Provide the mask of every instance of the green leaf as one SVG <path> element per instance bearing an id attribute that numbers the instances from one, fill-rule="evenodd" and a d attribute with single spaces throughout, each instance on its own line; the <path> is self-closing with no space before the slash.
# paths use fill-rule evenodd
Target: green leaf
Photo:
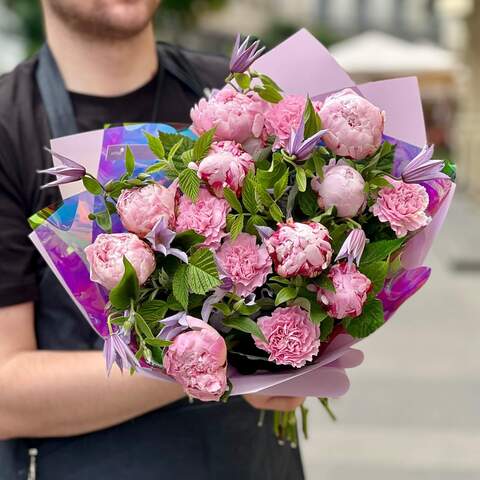
<path id="1" fill-rule="evenodd" d="M 163 348 L 168 346 L 172 344 L 172 341 L 157 339 L 159 338 L 145 338 L 144 342 L 148 345 L 159 348 Z"/>
<path id="2" fill-rule="evenodd" d="M 250 76 L 244 73 L 235 73 L 234 77 L 239 87 L 243 90 L 249 89 L 251 80 Z"/>
<path id="3" fill-rule="evenodd" d="M 343 324 L 348 333 L 354 337 L 359 338 L 364 338 L 372 333 L 384 324 L 384 316 L 383 305 L 381 301 L 375 298 L 373 298 L 364 305 L 362 314 L 359 317 L 344 319 Z"/>
<path id="4" fill-rule="evenodd" d="M 98 225 L 103 231 L 108 232 L 106 233 L 111 232 L 112 227 L 112 223 L 110 213 L 106 210 L 102 211 L 95 214 L 95 219 Z"/>
<path id="5" fill-rule="evenodd" d="M 311 321 L 315 324 L 319 325 L 321 322 L 323 327 L 323 322 L 327 317 L 328 319 L 328 314 L 321 305 L 319 305 L 316 301 L 316 299 L 312 300 L 314 301 L 310 301 L 310 315 Z"/>
<path id="6" fill-rule="evenodd" d="M 257 215 L 252 215 L 248 220 L 245 230 L 247 232 L 253 235 L 257 235 L 258 233 L 255 227 L 258 226 L 266 226 L 266 222 L 265 221 L 261 216 Z"/>
<path id="7" fill-rule="evenodd" d="M 313 153 L 312 158 L 311 156 L 314 166 L 316 175 L 321 178 L 323 178 L 323 167 L 325 166 L 325 162 L 318 150 Z"/>
<path id="8" fill-rule="evenodd" d="M 324 274 L 320 276 L 316 282 L 317 285 L 321 288 L 330 291 L 335 292 L 335 288 L 333 283 L 331 279 L 326 275 L 328 274 Z"/>
<path id="9" fill-rule="evenodd" d="M 351 229 L 351 227 L 347 224 L 343 224 L 339 225 L 336 225 L 329 229 L 331 240 L 331 244 L 334 251 L 337 252 L 339 251 L 347 236 Z"/>
<path id="10" fill-rule="evenodd" d="M 180 157 L 177 153 L 183 144 L 184 138 L 181 138 L 170 150 L 168 154 L 168 158 L 167 159 L 169 163 L 173 164 L 177 171 L 179 172 L 183 171 L 186 167 L 185 163 L 183 159 L 183 153 Z"/>
<path id="11" fill-rule="evenodd" d="M 254 91 L 257 92 L 260 97 L 264 100 L 270 103 L 277 103 L 283 99 L 281 93 L 274 87 L 265 83 L 263 87 L 258 86 L 254 88 Z"/>
<path id="12" fill-rule="evenodd" d="M 253 321 L 250 317 L 244 316 L 239 316 L 237 317 L 229 317 L 224 319 L 223 322 L 225 326 L 253 335 L 265 342 L 267 341 L 263 333 L 255 321 Z"/>
<path id="13" fill-rule="evenodd" d="M 290 283 L 289 279 L 279 276 L 273 276 L 268 280 L 272 281 L 276 281 L 275 282 L 287 285 Z"/>
<path id="14" fill-rule="evenodd" d="M 307 184 L 306 174 L 304 169 L 300 167 L 296 167 L 295 169 L 296 173 L 296 181 L 298 188 L 300 192 L 305 192 Z"/>
<path id="15" fill-rule="evenodd" d="M 305 122 L 305 133 L 304 131 L 305 138 L 309 138 L 316 133 L 322 128 L 321 120 L 318 114 L 315 110 L 312 103 L 310 98 L 308 98 L 306 103 L 304 116 Z"/>
<path id="16" fill-rule="evenodd" d="M 270 86 L 281 92 L 282 90 L 278 84 L 270 77 L 264 74 L 259 73 L 258 76 L 264 85 L 269 86 Z"/>
<path id="17" fill-rule="evenodd" d="M 224 197 L 228 202 L 233 209 L 239 213 L 243 213 L 243 209 L 242 206 L 235 193 L 230 188 L 226 187 L 225 187 L 223 191 L 224 191 Z"/>
<path id="18" fill-rule="evenodd" d="M 264 206 L 268 208 L 269 207 L 274 203 L 274 201 L 263 185 L 257 184 L 257 188 L 256 189 L 257 195 L 260 201 Z"/>
<path id="19" fill-rule="evenodd" d="M 243 204 L 249 213 L 253 214 L 257 213 L 259 208 L 258 205 L 255 192 L 256 192 L 254 173 L 250 170 L 245 178 L 242 190 L 242 198 Z"/>
<path id="20" fill-rule="evenodd" d="M 182 306 L 186 311 L 188 308 L 188 303 L 189 295 L 187 283 L 187 265 L 183 264 L 177 268 L 173 277 L 172 284 L 172 288 L 173 294 L 175 298 Z"/>
<path id="21" fill-rule="evenodd" d="M 185 168 L 179 175 L 179 184 L 180 188 L 184 194 L 188 196 L 194 203 L 197 199 L 200 191 L 200 180 L 197 175 L 197 172 L 191 169 Z"/>
<path id="22" fill-rule="evenodd" d="M 297 295 L 297 289 L 294 287 L 285 287 L 280 290 L 276 296 L 275 301 L 275 305 L 277 306 L 290 300 L 294 299 Z"/>
<path id="23" fill-rule="evenodd" d="M 316 194 L 310 189 L 303 192 L 299 193 L 297 197 L 298 199 L 298 204 L 300 208 L 305 215 L 310 218 L 314 217 L 318 209 L 317 198 Z"/>
<path id="24" fill-rule="evenodd" d="M 199 249 L 190 257 L 188 266 L 187 267 L 187 279 L 190 290 L 194 293 L 202 295 L 215 288 L 221 284 L 219 278 L 213 253 L 210 249 Z"/>
<path id="25" fill-rule="evenodd" d="M 383 287 L 388 270 L 389 264 L 387 261 L 378 261 L 365 264 L 361 264 L 359 270 L 371 280 L 373 287 L 373 291 L 376 295 Z"/>
<path id="26" fill-rule="evenodd" d="M 326 341 L 332 332 L 334 327 L 334 319 L 331 317 L 327 317 L 322 321 L 321 325 L 320 334 L 320 339 L 322 342 Z"/>
<path id="27" fill-rule="evenodd" d="M 212 128 L 200 136 L 195 142 L 193 149 L 193 158 L 195 162 L 201 161 L 208 153 L 210 149 L 216 129 Z"/>
<path id="28" fill-rule="evenodd" d="M 162 300 L 150 300 L 143 303 L 138 309 L 138 313 L 148 322 L 152 322 L 157 321 L 163 319 L 168 309 L 168 306 L 166 302 Z"/>
<path id="29" fill-rule="evenodd" d="M 269 212 L 272 218 L 277 222 L 282 222 L 283 220 L 283 213 L 280 208 L 276 203 L 272 203 L 269 208 Z"/>
<path id="30" fill-rule="evenodd" d="M 268 170 L 257 169 L 256 174 L 256 178 L 257 184 L 262 185 L 265 189 L 269 188 L 273 188 L 276 182 L 287 172 L 288 175 L 288 168 L 281 158 L 272 162 Z"/>
<path id="31" fill-rule="evenodd" d="M 229 230 L 231 239 L 234 240 L 238 237 L 238 235 L 242 232 L 244 224 L 244 214 L 239 214 L 232 223 Z"/>
<path id="32" fill-rule="evenodd" d="M 289 174 L 289 170 L 285 170 L 283 174 L 280 178 L 280 179 L 276 181 L 273 188 L 274 188 L 274 196 L 275 200 L 277 200 L 281 198 L 285 192 L 286 189 L 288 185 Z"/>
<path id="33" fill-rule="evenodd" d="M 147 338 L 153 339 L 155 337 L 154 336 L 150 328 L 143 317 L 137 312 L 135 314 L 135 320 L 136 324 L 143 335 Z"/>
<path id="34" fill-rule="evenodd" d="M 125 166 L 128 176 L 130 176 L 133 174 L 135 167 L 135 158 L 129 146 L 128 145 L 126 149 L 125 160 Z"/>
<path id="35" fill-rule="evenodd" d="M 372 186 L 380 188 L 388 187 L 393 188 L 393 184 L 391 183 L 381 175 L 370 180 L 368 183 Z"/>
<path id="36" fill-rule="evenodd" d="M 110 291 L 109 298 L 112 305 L 118 310 L 124 310 L 130 307 L 131 301 L 135 301 L 138 299 L 139 291 L 139 285 L 136 273 L 133 267 L 125 256 L 123 257 L 124 273 L 119 283 Z"/>
<path id="37" fill-rule="evenodd" d="M 403 239 L 396 239 L 392 240 L 383 240 L 367 244 L 363 253 L 361 260 L 361 264 L 365 264 L 387 259 L 388 257 L 402 246 L 405 240 Z"/>
<path id="38" fill-rule="evenodd" d="M 155 163 L 146 168 L 145 172 L 148 173 L 152 173 L 163 170 L 169 170 L 172 168 L 170 164 L 166 160 L 162 160 L 160 161 Z"/>
<path id="39" fill-rule="evenodd" d="M 104 190 L 101 184 L 96 179 L 89 176 L 84 176 L 82 179 L 83 184 L 86 190 L 90 193 L 94 195 L 99 195 L 103 194 Z"/>
<path id="40" fill-rule="evenodd" d="M 182 232 L 177 233 L 173 241 L 173 245 L 178 248 L 182 250 L 186 251 L 193 246 L 203 243 L 205 239 L 205 237 L 197 233 L 193 230 L 187 230 Z"/>
<path id="41" fill-rule="evenodd" d="M 157 137 L 152 135 L 147 132 L 144 132 L 145 137 L 146 136 L 147 140 L 150 150 L 154 153 L 156 157 L 160 159 L 164 159 L 165 157 L 165 151 L 164 146 L 161 140 Z"/>

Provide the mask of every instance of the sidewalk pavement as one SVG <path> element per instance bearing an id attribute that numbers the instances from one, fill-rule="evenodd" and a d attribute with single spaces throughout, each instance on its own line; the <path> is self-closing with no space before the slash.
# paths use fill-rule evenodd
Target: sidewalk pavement
<path id="1" fill-rule="evenodd" d="M 359 344 L 366 358 L 361 366 L 350 371 L 351 388 L 345 397 L 330 402 L 339 420 L 332 423 L 317 400 L 310 399 L 310 439 L 302 444 L 307 480 L 480 480 L 480 207 L 458 194 L 426 263 L 432 267 L 432 277 L 419 293 L 406 303 L 387 325 Z"/>

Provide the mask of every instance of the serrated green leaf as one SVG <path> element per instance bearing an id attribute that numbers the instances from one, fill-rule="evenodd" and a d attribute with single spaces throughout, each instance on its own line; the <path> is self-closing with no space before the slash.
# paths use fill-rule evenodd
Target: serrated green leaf
<path id="1" fill-rule="evenodd" d="M 192 201 L 196 201 L 199 195 L 200 189 L 200 180 L 197 175 L 197 172 L 191 169 L 185 168 L 179 175 L 179 186 L 182 192 L 189 197 Z"/>
<path id="2" fill-rule="evenodd" d="M 326 341 L 333 331 L 334 325 L 334 319 L 331 317 L 327 317 L 322 321 L 321 325 L 320 334 L 320 338 L 321 342 L 322 342 Z"/>
<path id="3" fill-rule="evenodd" d="M 349 334 L 356 338 L 364 338 L 372 333 L 384 324 L 384 316 L 383 305 L 381 301 L 375 298 L 373 298 L 364 305 L 362 314 L 359 317 L 344 319 L 343 324 Z"/>
<path id="4" fill-rule="evenodd" d="M 109 298 L 112 305 L 118 310 L 125 310 L 130 307 L 131 300 L 135 301 L 138 299 L 139 291 L 139 285 L 136 273 L 133 267 L 125 256 L 123 257 L 124 273 L 119 283 L 110 291 Z"/>
<path id="5" fill-rule="evenodd" d="M 373 288 L 373 292 L 376 294 L 383 288 L 388 270 L 389 265 L 387 261 L 378 261 L 365 264 L 361 264 L 359 270 L 371 280 Z"/>
<path id="6" fill-rule="evenodd" d="M 245 178 L 242 190 L 242 197 L 243 204 L 249 213 L 253 214 L 258 212 L 259 208 L 256 197 L 256 187 L 254 173 L 250 170 Z"/>
<path id="7" fill-rule="evenodd" d="M 304 169 L 300 167 L 296 167 L 295 169 L 296 173 L 296 182 L 300 193 L 301 192 L 305 192 L 307 184 L 306 174 Z"/>
<path id="8" fill-rule="evenodd" d="M 186 311 L 188 308 L 188 303 L 189 295 L 187 283 L 187 265 L 181 264 L 177 269 L 173 277 L 172 284 L 172 291 L 175 298 Z"/>
<path id="9" fill-rule="evenodd" d="M 259 200 L 266 208 L 270 207 L 274 202 L 273 198 L 272 198 L 263 185 L 257 184 L 256 189 L 256 193 Z"/>
<path id="10" fill-rule="evenodd" d="M 148 173 L 152 173 L 163 170 L 167 170 L 171 169 L 171 165 L 165 160 L 161 160 L 161 161 L 155 163 L 146 168 L 145 172 Z"/>
<path id="11" fill-rule="evenodd" d="M 168 154 L 168 158 L 167 159 L 169 163 L 173 164 L 177 171 L 179 172 L 184 171 L 182 170 L 186 168 L 185 162 L 183 160 L 182 156 L 183 154 L 177 156 L 177 153 L 183 144 L 184 138 L 181 138 L 170 150 Z"/>
<path id="12" fill-rule="evenodd" d="M 103 194 L 104 191 L 102 186 L 96 179 L 89 176 L 84 176 L 82 179 L 83 184 L 86 190 L 90 193 L 94 195 L 99 195 Z"/>
<path id="13" fill-rule="evenodd" d="M 135 158 L 129 146 L 126 147 L 125 160 L 125 165 L 126 173 L 130 176 L 132 175 L 135 168 Z"/>
<path id="14" fill-rule="evenodd" d="M 297 288 L 293 287 L 283 287 L 277 294 L 275 300 L 275 305 L 277 306 L 290 300 L 294 299 L 297 295 Z"/>
<path id="15" fill-rule="evenodd" d="M 309 189 L 304 192 L 299 193 L 297 197 L 299 206 L 302 211 L 306 216 L 310 218 L 314 217 L 318 209 L 317 198 L 316 194 L 311 190 Z"/>
<path id="16" fill-rule="evenodd" d="M 276 203 L 272 203 L 269 208 L 269 212 L 272 218 L 277 222 L 282 222 L 283 220 L 283 213 L 280 208 Z"/>
<path id="17" fill-rule="evenodd" d="M 143 335 L 147 338 L 151 339 L 155 338 L 150 328 L 146 322 L 142 315 L 137 312 L 134 315 L 136 324 L 139 329 Z"/>
<path id="18" fill-rule="evenodd" d="M 181 139 L 183 139 L 182 149 L 181 147 L 179 154 L 183 153 L 183 151 L 193 148 L 194 144 L 194 140 L 188 137 L 178 133 L 170 133 L 158 132 L 158 136 L 162 143 L 166 152 L 170 151 L 171 148 Z"/>
<path id="19" fill-rule="evenodd" d="M 219 278 L 213 253 L 210 249 L 199 249 L 190 257 L 188 266 L 187 267 L 187 281 L 191 292 L 202 295 L 215 288 L 221 284 Z"/>
<path id="20" fill-rule="evenodd" d="M 281 198 L 285 192 L 286 189 L 288 185 L 289 174 L 289 170 L 285 170 L 284 174 L 276 181 L 273 187 L 274 189 L 274 196 L 275 200 L 277 200 Z"/>
<path id="21" fill-rule="evenodd" d="M 193 158 L 195 162 L 201 161 L 208 153 L 210 149 L 216 129 L 212 128 L 201 135 L 195 142 L 193 149 Z"/>
<path id="22" fill-rule="evenodd" d="M 252 215 L 248 220 L 245 230 L 248 233 L 252 235 L 257 235 L 258 233 L 255 227 L 258 226 L 266 226 L 266 222 L 265 221 L 261 216 L 257 215 Z"/>
<path id="23" fill-rule="evenodd" d="M 166 302 L 162 300 L 150 300 L 143 303 L 138 309 L 138 313 L 148 322 L 152 322 L 157 321 L 163 319 L 168 309 L 168 306 Z"/>
<path id="24" fill-rule="evenodd" d="M 229 233 L 232 240 L 235 240 L 242 231 L 243 230 L 244 222 L 244 215 L 242 214 L 238 214 L 235 219 L 232 223 L 230 227 Z"/>
<path id="25" fill-rule="evenodd" d="M 226 187 L 225 187 L 223 191 L 224 193 L 224 197 L 228 202 L 233 209 L 239 213 L 243 213 L 243 209 L 242 206 L 235 193 L 230 188 Z"/>
<path id="26" fill-rule="evenodd" d="M 230 317 L 223 319 L 223 324 L 228 327 L 253 335 L 265 342 L 267 341 L 263 333 L 255 321 L 253 321 L 250 317 L 244 316 L 239 316 L 237 317 Z"/>
<path id="27" fill-rule="evenodd" d="M 365 264 L 387 259 L 388 257 L 402 246 L 405 240 L 403 239 L 396 239 L 392 240 L 383 240 L 367 244 L 364 250 L 361 260 L 361 264 Z"/>
<path id="28" fill-rule="evenodd" d="M 157 137 L 152 135 L 147 132 L 144 132 L 145 137 L 146 136 L 147 140 L 150 150 L 154 153 L 156 157 L 160 159 L 164 159 L 165 157 L 165 151 L 164 146 L 161 140 Z"/>

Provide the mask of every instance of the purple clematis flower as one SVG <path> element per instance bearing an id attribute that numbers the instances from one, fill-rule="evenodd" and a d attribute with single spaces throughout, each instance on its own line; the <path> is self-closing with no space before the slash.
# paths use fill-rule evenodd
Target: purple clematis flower
<path id="1" fill-rule="evenodd" d="M 406 183 L 418 183 L 424 181 L 438 179 L 449 179 L 448 175 L 442 172 L 445 163 L 441 160 L 433 160 L 431 159 L 434 149 L 432 144 L 429 148 L 426 144 L 418 155 L 414 158 L 405 166 L 401 175 L 401 179 Z"/>
<path id="2" fill-rule="evenodd" d="M 352 230 L 346 239 L 341 248 L 336 258 L 336 261 L 340 260 L 346 257 L 350 266 L 354 262 L 359 265 L 367 241 L 366 236 L 363 230 L 359 228 Z"/>
<path id="3" fill-rule="evenodd" d="M 105 339 L 103 352 L 106 363 L 107 374 L 110 375 L 111 370 L 114 363 L 118 365 L 123 374 L 123 368 L 132 368 L 136 369 L 139 365 L 138 361 L 128 345 L 129 340 L 128 336 L 118 333 L 113 333 Z"/>
<path id="4" fill-rule="evenodd" d="M 37 173 L 41 174 L 45 173 L 46 174 L 55 175 L 57 179 L 42 186 L 41 187 L 42 189 L 68 183 L 74 182 L 82 179 L 86 175 L 86 170 L 83 166 L 72 160 L 45 147 L 43 148 L 50 153 L 54 157 L 61 161 L 63 164 L 42 170 L 38 170 Z"/>
<path id="5" fill-rule="evenodd" d="M 229 68 L 231 73 L 243 73 L 252 65 L 255 60 L 259 58 L 265 49 L 265 46 L 258 50 L 259 44 L 259 40 L 255 41 L 249 47 L 248 45 L 250 38 L 248 35 L 241 45 L 240 43 L 241 39 L 240 34 L 237 34 L 230 62 Z"/>
<path id="6" fill-rule="evenodd" d="M 189 328 L 186 312 L 180 312 L 172 316 L 166 318 L 158 322 L 164 325 L 163 329 L 160 332 L 157 336 L 158 339 L 172 341 L 178 335 Z"/>
<path id="7" fill-rule="evenodd" d="M 178 258 L 185 263 L 188 263 L 188 257 L 186 253 L 179 249 L 169 247 L 175 237 L 176 233 L 168 228 L 168 220 L 162 215 L 150 232 L 144 237 L 151 242 L 152 248 L 166 256 L 168 255 L 172 255 Z"/>
<path id="8" fill-rule="evenodd" d="M 255 227 L 260 236 L 263 242 L 264 241 L 272 236 L 271 235 L 274 233 L 274 230 L 271 228 L 267 226 L 263 226 L 255 225 Z"/>
<path id="9" fill-rule="evenodd" d="M 289 155 L 295 156 L 297 160 L 303 161 L 309 157 L 317 146 L 321 139 L 321 137 L 328 131 L 325 129 L 319 131 L 307 139 L 304 139 L 305 123 L 304 115 L 303 114 L 300 124 L 296 130 L 292 128 L 290 138 L 286 150 Z"/>

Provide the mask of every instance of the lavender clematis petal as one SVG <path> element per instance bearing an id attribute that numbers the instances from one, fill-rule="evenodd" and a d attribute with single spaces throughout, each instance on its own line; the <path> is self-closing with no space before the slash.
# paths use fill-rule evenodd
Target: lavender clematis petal
<path id="1" fill-rule="evenodd" d="M 53 175 L 57 176 L 57 179 L 40 187 L 43 188 L 47 188 L 80 180 L 85 176 L 86 170 L 83 166 L 72 160 L 64 156 L 52 151 L 46 147 L 44 147 L 50 154 L 62 162 L 62 164 L 50 168 L 36 171 L 38 172 L 36 173 Z"/>
<path id="2" fill-rule="evenodd" d="M 211 295 L 204 301 L 201 312 L 201 316 L 202 320 L 208 323 L 211 313 L 213 309 L 213 305 L 221 301 L 227 292 L 228 291 L 221 288 L 217 288 L 212 295 Z"/>
<path id="3" fill-rule="evenodd" d="M 124 336 L 118 333 L 114 333 L 105 339 L 104 350 L 103 350 L 106 363 L 107 374 L 110 375 L 113 363 L 117 363 L 122 373 L 124 368 L 135 368 L 139 367 L 139 363 L 129 346 Z"/>
<path id="4" fill-rule="evenodd" d="M 161 323 L 165 326 L 164 327 L 157 336 L 158 339 L 167 340 L 171 341 L 179 334 L 188 329 L 188 323 L 186 317 L 186 312 L 181 312 L 177 313 L 158 322 Z"/>
<path id="5" fill-rule="evenodd" d="M 444 167 L 444 162 L 440 160 L 432 160 L 431 158 L 433 154 L 434 147 L 432 144 L 429 148 L 426 144 L 418 155 L 409 162 L 404 168 L 401 174 L 402 180 L 407 183 L 418 183 L 424 181 L 438 179 L 445 179 L 450 177 L 441 171 Z"/>
<path id="6" fill-rule="evenodd" d="M 350 265 L 355 261 L 357 265 L 359 265 L 367 240 L 364 231 L 361 229 L 353 229 L 348 236 L 342 246 L 336 258 L 336 261 L 341 260 L 339 259 L 347 258 L 348 262 Z"/>
<path id="7" fill-rule="evenodd" d="M 255 227 L 263 241 L 269 238 L 274 232 L 274 230 L 269 227 L 265 226 L 258 226 L 256 225 Z"/>
<path id="8" fill-rule="evenodd" d="M 175 237 L 176 233 L 168 228 L 168 222 L 166 218 L 162 216 L 157 222 L 149 233 L 145 237 L 151 244 L 153 249 L 161 253 L 166 256 L 171 255 L 175 256 L 185 263 L 188 263 L 188 258 L 187 254 L 179 249 L 171 248 L 170 245 Z"/>
<path id="9" fill-rule="evenodd" d="M 248 45 L 250 39 L 249 35 L 240 45 L 240 34 L 237 34 L 233 49 L 229 68 L 231 73 L 243 73 L 251 66 L 256 59 L 258 59 L 265 49 L 265 47 L 258 49 L 260 43 L 258 39 L 249 46 Z"/>

